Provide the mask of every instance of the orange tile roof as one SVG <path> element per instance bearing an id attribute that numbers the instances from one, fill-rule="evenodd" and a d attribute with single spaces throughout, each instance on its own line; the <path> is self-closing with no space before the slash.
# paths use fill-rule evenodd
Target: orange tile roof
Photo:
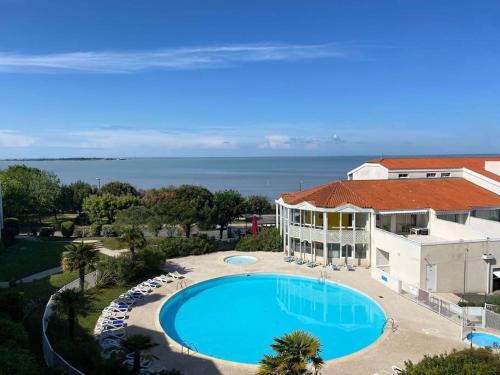
<path id="1" fill-rule="evenodd" d="M 473 156 L 469 157 L 413 157 L 391 158 L 382 158 L 368 161 L 368 163 L 378 163 L 391 170 L 406 169 L 452 169 L 465 168 L 481 174 L 499 182 L 500 180 L 500 176 L 499 176 L 484 169 L 486 161 L 500 161 L 500 156 L 495 156 L 483 157 L 485 156 L 477 157 Z"/>
<path id="2" fill-rule="evenodd" d="M 482 188 L 462 178 L 450 178 L 446 179 L 365 180 L 357 180 L 337 181 L 295 193 L 284 193 L 281 197 L 287 204 L 298 204 L 304 202 L 308 202 L 317 207 L 332 208 L 338 207 L 349 203 L 361 208 L 372 208 L 376 210 L 403 210 L 426 209 L 431 208 L 437 211 L 461 211 L 470 210 L 476 207 L 500 207 L 500 196 L 488 190 Z"/>

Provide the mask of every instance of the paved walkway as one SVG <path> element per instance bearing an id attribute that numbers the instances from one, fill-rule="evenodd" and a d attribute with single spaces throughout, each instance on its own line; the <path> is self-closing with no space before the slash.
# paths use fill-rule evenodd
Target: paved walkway
<path id="1" fill-rule="evenodd" d="M 40 279 L 45 278 L 54 274 L 61 272 L 62 270 L 61 266 L 59 266 L 40 272 L 30 275 L 19 280 L 17 282 L 29 283 Z"/>
<path id="2" fill-rule="evenodd" d="M 453 348 L 464 348 L 468 346 L 460 340 L 460 330 L 459 326 L 421 306 L 402 297 L 371 278 L 369 269 L 357 268 L 355 272 L 339 271 L 328 271 L 328 279 L 353 287 L 373 297 L 384 309 L 388 317 L 392 317 L 398 322 L 398 329 L 392 333 L 389 328 L 378 341 L 361 351 L 346 357 L 327 362 L 321 374 L 378 374 L 383 375 L 392 374 L 391 365 L 404 366 L 404 361 L 409 360 L 418 361 L 425 354 L 435 354 L 449 351 Z M 175 282 L 159 288 L 146 298 L 144 302 L 131 311 L 128 326 L 129 333 L 140 333 L 150 335 L 159 346 L 153 349 L 151 353 L 161 358 L 156 362 L 155 369 L 166 368 L 176 368 L 187 374 L 228 374 L 232 375 L 255 374 L 256 366 L 223 361 L 198 354 L 183 354 L 179 345 L 164 334 L 158 321 L 159 310 L 166 300 L 179 288 Z M 290 273 L 318 277 L 320 272 L 320 267 L 313 269 L 283 262 L 281 253 L 245 253 L 245 255 L 252 255 L 260 259 L 255 264 L 243 266 L 228 265 L 223 261 L 224 257 L 241 253 L 233 251 L 173 259 L 168 262 L 167 269 L 176 270 L 185 275 L 186 285 L 225 275 L 252 272 L 267 272 Z"/>

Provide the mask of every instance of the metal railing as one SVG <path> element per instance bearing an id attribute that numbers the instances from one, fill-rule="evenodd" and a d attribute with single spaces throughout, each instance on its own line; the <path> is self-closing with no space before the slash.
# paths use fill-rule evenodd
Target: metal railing
<path id="1" fill-rule="evenodd" d="M 43 355 L 46 365 L 51 368 L 56 368 L 67 374 L 74 375 L 84 375 L 84 373 L 77 369 L 68 362 L 54 350 L 47 336 L 47 329 L 50 317 L 53 312 L 53 294 L 49 300 L 45 308 L 42 320 L 42 339 Z M 97 277 L 97 272 L 95 271 L 85 276 L 85 288 L 91 288 L 96 285 Z M 68 289 L 79 288 L 79 278 L 62 287 L 58 292 Z"/>

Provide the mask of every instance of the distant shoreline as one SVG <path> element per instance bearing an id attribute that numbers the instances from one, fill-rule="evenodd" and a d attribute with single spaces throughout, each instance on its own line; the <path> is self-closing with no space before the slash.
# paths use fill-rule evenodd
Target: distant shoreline
<path id="1" fill-rule="evenodd" d="M 115 158 L 107 157 L 70 157 L 66 158 L 22 158 L 4 159 L 0 159 L 0 161 L 9 161 L 7 162 L 14 161 L 88 161 L 111 160 L 126 160 L 126 158 L 121 158 L 113 157 Z"/>

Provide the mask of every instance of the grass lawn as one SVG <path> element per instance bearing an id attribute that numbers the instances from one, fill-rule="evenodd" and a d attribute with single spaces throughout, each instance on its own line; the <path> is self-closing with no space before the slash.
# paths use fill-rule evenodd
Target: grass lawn
<path id="1" fill-rule="evenodd" d="M 102 240 L 104 247 L 105 247 L 111 250 L 116 250 L 125 249 L 128 247 L 126 243 L 118 238 L 116 237 L 106 237 L 102 239 Z"/>
<path id="2" fill-rule="evenodd" d="M 0 281 L 5 281 L 16 280 L 26 276 L 52 268 L 60 265 L 61 255 L 69 241 L 64 239 L 48 238 L 49 239 L 31 240 L 17 240 L 15 244 L 6 249 L 0 256 Z"/>
<path id="3" fill-rule="evenodd" d="M 101 289 L 95 288 L 88 290 L 88 294 L 92 300 L 92 306 L 90 310 L 86 316 L 79 316 L 78 321 L 80 327 L 90 334 L 92 334 L 94 330 L 95 325 L 104 308 L 108 306 L 110 302 L 116 298 L 121 294 L 127 291 L 131 287 L 123 286 L 115 286 L 110 288 L 103 288 Z"/>

